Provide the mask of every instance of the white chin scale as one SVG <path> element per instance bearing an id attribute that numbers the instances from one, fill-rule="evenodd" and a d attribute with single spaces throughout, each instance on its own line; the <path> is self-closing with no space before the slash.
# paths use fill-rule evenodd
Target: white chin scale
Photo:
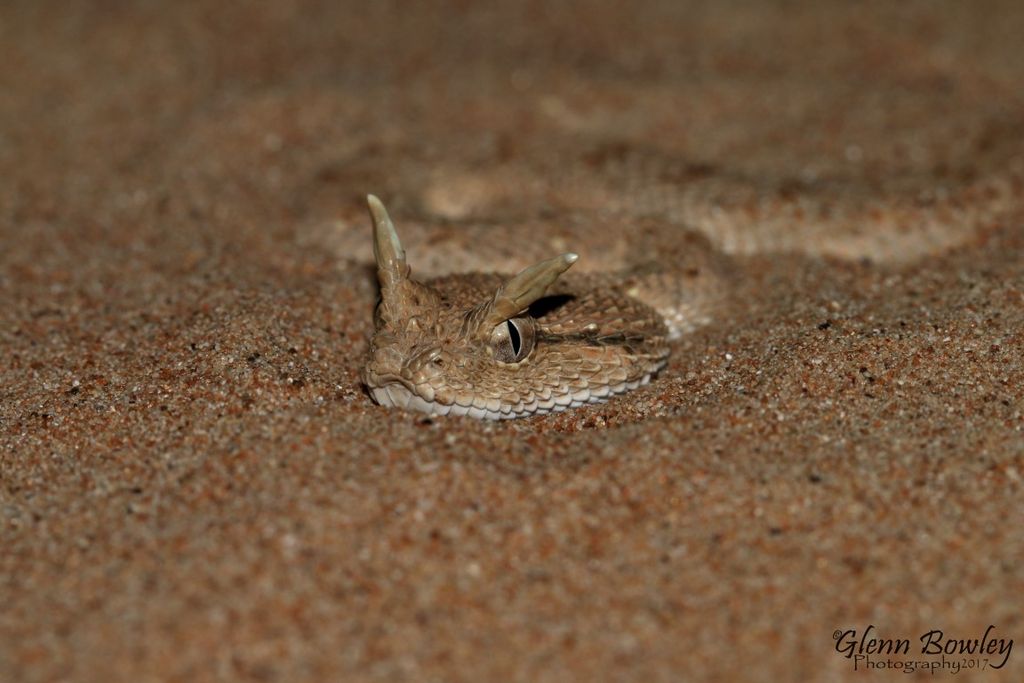
<path id="1" fill-rule="evenodd" d="M 444 415 L 467 416 L 479 419 L 503 420 L 557 412 L 584 405 L 602 402 L 613 396 L 648 384 L 651 378 L 649 374 L 638 380 L 588 389 L 582 389 L 570 394 L 552 395 L 547 399 L 535 398 L 528 402 L 521 402 L 515 405 L 499 404 L 495 407 L 495 401 L 486 406 L 453 404 L 449 405 L 427 400 L 415 394 L 402 384 L 394 383 L 371 389 L 372 398 L 381 406 L 407 409 L 434 415 Z"/>

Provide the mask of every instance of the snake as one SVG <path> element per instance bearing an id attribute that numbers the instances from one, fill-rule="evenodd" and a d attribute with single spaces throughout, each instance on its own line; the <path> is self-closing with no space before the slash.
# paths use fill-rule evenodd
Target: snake
<path id="1" fill-rule="evenodd" d="M 368 196 L 373 233 L 373 252 L 381 295 L 362 381 L 377 404 L 435 414 L 498 420 L 557 412 L 607 400 L 649 383 L 666 365 L 673 341 L 721 316 L 729 307 L 731 258 L 785 252 L 849 262 L 867 261 L 894 268 L 920 262 L 972 243 L 1022 207 L 1024 158 L 1013 145 L 991 172 L 950 186 L 923 183 L 926 192 L 902 190 L 890 195 L 852 181 L 833 187 L 810 184 L 791 190 L 786 179 L 754 181 L 679 167 L 674 161 L 615 151 L 603 170 L 558 178 L 555 191 L 541 196 L 521 165 L 491 175 L 447 171 L 422 193 L 424 212 L 456 222 L 456 227 L 420 222 L 412 244 L 423 251 L 422 270 L 432 277 L 415 280 L 393 223 L 379 198 Z M 505 199 L 493 189 L 518 194 L 525 205 L 552 204 L 558 215 L 583 214 L 592 224 L 553 230 L 549 220 L 519 220 L 502 227 L 504 239 L 495 239 L 495 226 L 457 222 L 464 214 L 486 213 Z M 572 251 L 541 260 L 542 251 L 560 247 L 581 236 L 587 259 Z M 477 271 L 477 265 L 497 263 L 517 267 L 516 275 Z M 647 179 L 642 184 L 627 185 L 628 178 Z"/>
<path id="2" fill-rule="evenodd" d="M 382 202 L 368 198 L 374 239 L 345 223 L 332 248 L 356 262 L 374 261 L 380 293 L 369 354 L 360 376 L 371 398 L 381 405 L 441 415 L 507 420 L 572 409 L 617 397 L 653 381 L 666 367 L 675 340 L 711 322 L 729 319 L 734 278 L 749 260 L 779 255 L 898 270 L 938 263 L 942 255 L 984 244 L 991 232 L 1014 227 L 1024 205 L 1024 106 L 992 84 L 987 101 L 962 107 L 974 90 L 952 100 L 893 92 L 883 103 L 865 95 L 840 116 L 824 117 L 813 129 L 819 137 L 839 126 L 834 143 L 814 138 L 782 148 L 776 139 L 797 139 L 776 122 L 746 117 L 714 138 L 691 137 L 673 115 L 683 98 L 640 84 L 623 91 L 624 111 L 590 109 L 569 93 L 524 109 L 539 132 L 531 138 L 511 137 L 507 148 L 470 152 L 456 145 L 436 153 L 416 146 L 414 133 L 402 133 L 394 150 L 354 148 L 340 163 L 361 187 L 382 183 L 406 216 L 402 242 Z M 488 108 L 486 122 L 503 121 Z M 403 164 L 385 163 L 401 152 Z"/>

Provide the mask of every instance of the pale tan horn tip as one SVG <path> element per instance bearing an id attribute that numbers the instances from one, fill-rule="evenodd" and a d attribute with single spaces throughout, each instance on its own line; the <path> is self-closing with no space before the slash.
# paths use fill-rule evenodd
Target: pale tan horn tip
<path id="1" fill-rule="evenodd" d="M 575 253 L 570 252 L 562 255 L 562 259 L 569 265 L 573 264 L 579 259 L 579 255 Z"/>
<path id="2" fill-rule="evenodd" d="M 367 194 L 367 202 L 373 223 L 374 237 L 374 253 L 379 268 L 388 268 L 387 264 L 393 260 L 404 265 L 405 261 L 405 253 L 394 226 L 384 205 L 379 198 L 372 194 Z"/>
<path id="3" fill-rule="evenodd" d="M 376 222 L 385 221 L 389 219 L 386 209 L 383 203 L 376 195 L 370 194 L 365 196 L 372 216 Z"/>

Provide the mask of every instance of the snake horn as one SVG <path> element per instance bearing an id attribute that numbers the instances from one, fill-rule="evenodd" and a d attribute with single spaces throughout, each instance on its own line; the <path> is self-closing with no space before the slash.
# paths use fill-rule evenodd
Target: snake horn
<path id="1" fill-rule="evenodd" d="M 497 290 L 484 318 L 481 322 L 481 330 L 488 334 L 494 326 L 521 313 L 533 303 L 545 295 L 548 288 L 574 263 L 579 259 L 576 253 L 566 253 L 554 258 L 540 262 L 525 269 L 507 281 Z"/>
<path id="2" fill-rule="evenodd" d="M 394 226 L 382 202 L 372 194 L 366 197 L 373 225 L 374 237 L 373 247 L 377 270 L 377 275 L 383 297 L 387 299 L 393 292 L 396 285 L 409 277 L 409 271 L 404 250 L 401 244 Z"/>

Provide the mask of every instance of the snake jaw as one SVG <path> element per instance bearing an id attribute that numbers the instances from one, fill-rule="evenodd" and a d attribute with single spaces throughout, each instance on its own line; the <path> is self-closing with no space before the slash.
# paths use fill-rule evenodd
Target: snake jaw
<path id="1" fill-rule="evenodd" d="M 576 254 L 564 254 L 527 268 L 511 278 L 479 273 L 444 277 L 425 283 L 413 280 L 394 227 L 378 199 L 369 199 L 374 226 L 374 241 L 381 294 L 369 358 L 361 376 L 372 398 L 380 405 L 439 415 L 464 415 L 481 419 L 501 420 L 555 412 L 602 401 L 647 383 L 665 363 L 668 355 L 667 330 L 659 314 L 602 280 L 563 281 L 562 275 L 577 259 Z M 537 302 L 535 317 L 527 311 Z"/>
<path id="2" fill-rule="evenodd" d="M 515 404 L 503 403 L 487 405 L 452 403 L 428 400 L 401 381 L 389 382 L 371 389 L 370 393 L 375 402 L 384 407 L 392 407 L 441 416 L 467 416 L 479 419 L 502 420 L 545 414 L 602 402 L 612 397 L 648 384 L 655 373 L 648 373 L 633 381 L 601 386 L 593 390 L 583 389 L 559 394 L 552 392 L 548 399 L 538 395 L 527 401 L 521 401 Z"/>

